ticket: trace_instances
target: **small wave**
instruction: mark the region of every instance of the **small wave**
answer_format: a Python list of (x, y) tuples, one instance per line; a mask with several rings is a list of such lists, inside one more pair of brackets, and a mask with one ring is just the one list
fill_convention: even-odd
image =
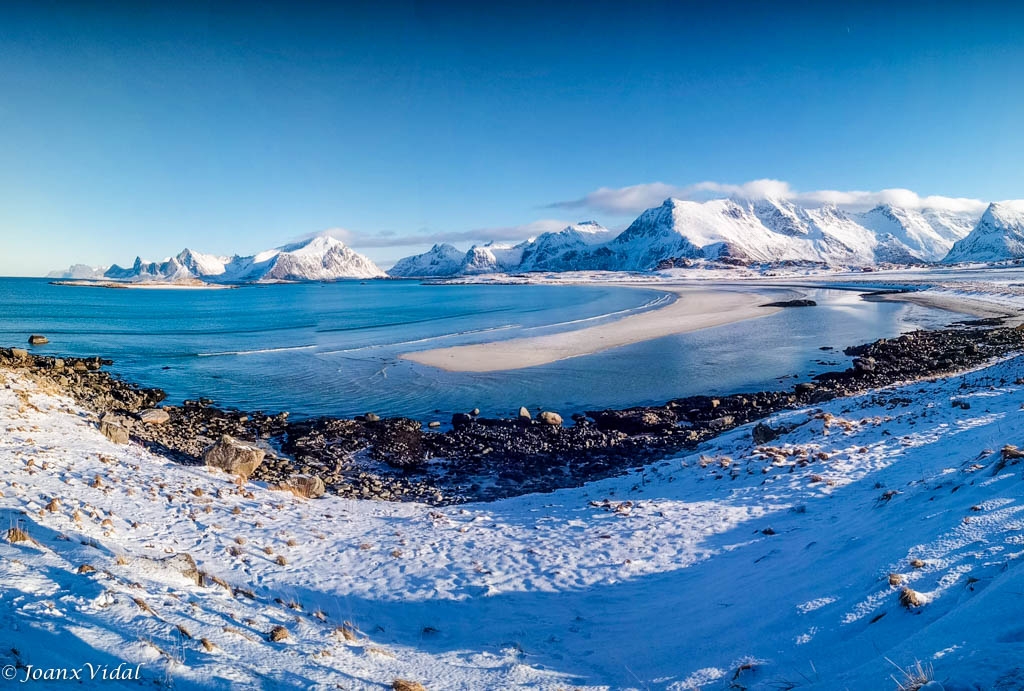
[(358, 352), (396, 346), (412, 345), (461, 336), (500, 331), (519, 328), (522, 325), (516, 324), (509, 324), (496, 327), (469, 330), (405, 341), (370, 345), (353, 348), (327, 351), (321, 351), (317, 355), (328, 355)]
[(676, 297), (672, 295), (663, 295), (644, 304), (634, 308), (629, 308), (589, 317), (543, 325), (523, 329), (523, 331), (551, 328), (605, 319), (623, 314), (638, 313), (650, 310), (675, 301)]
[(261, 349), (238, 351), (231, 351), (208, 353), (196, 353), (197, 357), (240, 356), (245, 355), (261, 354), (279, 352), (304, 350), (315, 349), (317, 345), (307, 345), (305, 346), (299, 346)]
[(478, 316), (513, 311), (514, 307), (502, 307), (493, 309), (472, 311), (425, 318), (375, 324), (367, 324), (341, 327), (321, 328), (316, 329), (318, 333), (328, 333), (371, 330), (416, 324)]

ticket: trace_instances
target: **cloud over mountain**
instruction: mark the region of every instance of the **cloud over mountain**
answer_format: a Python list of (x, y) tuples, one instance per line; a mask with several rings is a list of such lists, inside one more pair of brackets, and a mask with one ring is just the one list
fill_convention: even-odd
[(910, 209), (931, 209), (967, 213), (982, 213), (988, 204), (981, 200), (930, 195), (924, 197), (908, 189), (896, 188), (873, 191), (848, 191), (832, 190), (802, 191), (794, 190), (788, 182), (772, 179), (760, 179), (738, 184), (705, 181), (685, 186), (678, 186), (656, 182), (617, 188), (602, 187), (577, 199), (554, 202), (547, 208), (584, 209), (615, 215), (630, 215), (658, 205), (665, 197), (693, 201), (706, 201), (713, 198), (730, 197), (747, 200), (765, 200), (788, 201), (801, 206), (819, 206), (829, 204), (851, 211), (865, 211), (880, 205), (890, 205)]

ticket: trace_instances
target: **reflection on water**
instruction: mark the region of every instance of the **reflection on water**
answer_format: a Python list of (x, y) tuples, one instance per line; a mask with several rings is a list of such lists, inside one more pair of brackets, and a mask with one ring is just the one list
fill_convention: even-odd
[(268, 286), (215, 291), (106, 290), (52, 286), (40, 280), (0, 279), (0, 345), (21, 345), (30, 331), (48, 334), (52, 343), (38, 352), (112, 357), (115, 371), (132, 380), (166, 389), (172, 402), (205, 395), (224, 405), (249, 409), (288, 410), (299, 415), (352, 415), (372, 410), (383, 414), (430, 418), (479, 407), (487, 414), (510, 414), (522, 405), (555, 409), (567, 414), (585, 409), (653, 403), (687, 395), (778, 388), (816, 373), (849, 365), (843, 347), (955, 320), (952, 315), (910, 304), (864, 301), (853, 291), (811, 290), (820, 307), (786, 309), (767, 317), (626, 346), (606, 352), (512, 372), (450, 373), (396, 359), (403, 352), (585, 327), (664, 304), (666, 294), (651, 290), (600, 286), (423, 286), (410, 281)]

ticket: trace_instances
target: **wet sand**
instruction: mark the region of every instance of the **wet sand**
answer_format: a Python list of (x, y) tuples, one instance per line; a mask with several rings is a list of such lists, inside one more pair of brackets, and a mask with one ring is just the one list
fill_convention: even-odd
[(772, 314), (782, 308), (760, 306), (774, 299), (759, 293), (690, 287), (656, 286), (661, 290), (673, 293), (678, 299), (663, 308), (629, 316), (615, 321), (586, 328), (547, 335), (405, 353), (400, 358), (450, 371), (473, 372), (488, 372), (528, 368), (674, 334), (684, 333)]

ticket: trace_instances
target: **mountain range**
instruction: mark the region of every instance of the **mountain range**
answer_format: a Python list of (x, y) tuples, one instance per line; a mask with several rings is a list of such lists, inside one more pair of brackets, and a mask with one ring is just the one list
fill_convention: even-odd
[(839, 267), (1000, 261), (1024, 258), (1024, 201), (992, 202), (984, 212), (882, 205), (865, 212), (850, 212), (831, 205), (810, 208), (782, 200), (718, 199), (698, 203), (669, 198), (660, 206), (646, 210), (619, 234), (589, 220), (515, 244), (487, 243), (462, 251), (449, 244), (436, 244), (428, 252), (400, 259), (386, 274), (370, 260), (331, 236), (323, 235), (249, 256), (220, 257), (187, 250), (160, 262), (146, 262), (138, 257), (130, 268), (113, 266), (104, 271), (79, 264), (50, 276), (63, 278), (95, 278), (131, 282), (159, 281), (176, 282), (243, 283), (338, 280), (347, 278), (404, 277), (437, 277), (499, 273), (586, 271), (648, 271), (702, 259), (745, 264), (800, 263)]
[(343, 242), (327, 235), (318, 235), (305, 240), (248, 256), (225, 257), (199, 253), (187, 248), (177, 255), (160, 262), (146, 262), (138, 257), (131, 267), (123, 268), (115, 264), (103, 272), (80, 265), (72, 266), (68, 272), (55, 272), (51, 277), (104, 279), (127, 282), (165, 282), (180, 283), (192, 281), (229, 284), (284, 282), (330, 281), (353, 278), (371, 278), (382, 277), (386, 274), (370, 260), (346, 246)]
[(646, 271), (687, 259), (705, 259), (749, 263), (803, 262), (834, 266), (873, 266), (884, 263), (921, 264), (943, 262), (954, 245), (976, 232), (983, 217), (1005, 217), (991, 208), (982, 218), (980, 212), (901, 208), (886, 204), (858, 214), (829, 205), (809, 209), (783, 200), (716, 199), (702, 203), (669, 198), (659, 206), (645, 211), (618, 235), (592, 222), (578, 224), (513, 245), (486, 244), (462, 253), (450, 245), (436, 245), (428, 252), (398, 261), (387, 273), (397, 277), (466, 275), (499, 271), (508, 272), (587, 270)]

